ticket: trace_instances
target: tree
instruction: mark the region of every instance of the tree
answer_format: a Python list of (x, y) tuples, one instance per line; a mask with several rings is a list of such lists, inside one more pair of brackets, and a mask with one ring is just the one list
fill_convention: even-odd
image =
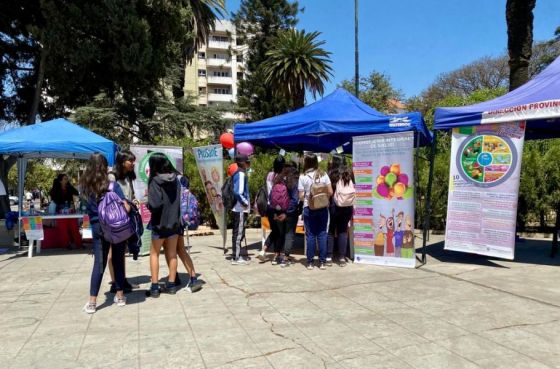
[(329, 80), (329, 75), (332, 76), (332, 70), (329, 57), (331, 53), (326, 51), (321, 47), (325, 42), (316, 40), (321, 33), (317, 32), (307, 33), (303, 30), (290, 29), (279, 33), (266, 54), (267, 58), (262, 67), (266, 84), (272, 87), (274, 91), (284, 99), (292, 101), (291, 108), (293, 110), (303, 107), (305, 103), (305, 90), (310, 90), (315, 98), (318, 92), (321, 96), (324, 92), (324, 83)]
[[(402, 92), (394, 87), (391, 82), (390, 77), (383, 73), (372, 71), (369, 76), (360, 78), (360, 90), (359, 95), (361, 100), (372, 107), (383, 113), (396, 113), (396, 107), (395, 102), (401, 101), (403, 97)], [(354, 94), (355, 90), (355, 84), (354, 79), (350, 80), (343, 80), (339, 86)]]
[(511, 91), (527, 82), (529, 78), (528, 68), (532, 53), (533, 33), (533, 10), (537, 0), (507, 0), (506, 7), (506, 15), (508, 38), (508, 46), (510, 73), (510, 77), (509, 90)]
[(280, 98), (274, 94), (272, 89), (265, 83), (265, 79), (261, 64), (266, 60), (266, 55), (279, 31), (295, 27), (298, 21), (297, 16), (299, 6), (297, 1), (291, 2), (287, 0), (242, 0), (239, 11), (232, 14), (237, 31), (238, 43), (248, 45), (248, 54), (246, 64), (246, 77), (238, 83), (238, 104), (240, 108), (245, 110), (248, 120), (253, 121), (262, 119), (286, 112), (290, 106), (290, 102)]

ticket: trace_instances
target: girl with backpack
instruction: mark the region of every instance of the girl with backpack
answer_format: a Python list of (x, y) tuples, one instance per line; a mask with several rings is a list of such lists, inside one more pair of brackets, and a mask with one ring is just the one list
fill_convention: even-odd
[[(329, 213), (330, 217), (333, 221), (329, 222), (328, 236), (327, 245), (327, 259), (326, 266), (332, 266), (332, 262), (334, 246), (336, 234), (336, 230), (335, 223), (334, 219), (336, 219), (336, 209), (334, 201), (334, 197), (331, 198), (329, 205)], [(338, 182), (340, 174), (339, 172), (340, 168), (344, 166), (344, 159), (342, 156), (334, 154), (328, 164), (328, 172), (329, 178), (333, 187), (333, 192), (334, 194), (336, 183)]]
[[(94, 264), (91, 276), (89, 300), (83, 308), (85, 312), (91, 314), (96, 312), (96, 302), (103, 276), (104, 271), (107, 264), (108, 255), (111, 243), (105, 239), (108, 235), (103, 236), (99, 216), (99, 203), (108, 192), (112, 190), (116, 194), (123, 200), (122, 204), (128, 213), (130, 207), (121, 188), (118, 183), (109, 181), (108, 174), (108, 164), (106, 158), (98, 152), (91, 155), (81, 179), (82, 196), (87, 202), (87, 211), (89, 216), (92, 229)], [(114, 298), (114, 303), (118, 306), (126, 306), (126, 299), (123, 293), (125, 280), (124, 267), (124, 257), (126, 241), (112, 244), (113, 254), (113, 259), (112, 259), (115, 276), (116, 294)]]
[(353, 207), (356, 193), (352, 176), (354, 175), (349, 168), (344, 166), (338, 169), (337, 176), (333, 182), (333, 190), (334, 194), (333, 199), (336, 216), (333, 221), (334, 227), (334, 231), (337, 241), (339, 262), (339, 266), (343, 267), (346, 266), (346, 256), (348, 245), (348, 226), (353, 214)]
[(329, 176), (318, 168), (318, 160), (316, 155), (311, 155), (306, 155), (304, 159), (304, 173), (300, 176), (298, 186), (300, 200), (303, 200), (304, 204), (303, 213), (307, 252), (307, 269), (312, 270), (316, 246), (319, 245), (319, 258), (320, 262), (319, 267), (323, 271), (325, 268), (327, 253), (327, 233), (329, 221), (329, 202), (333, 192)]
[[(117, 182), (126, 198), (131, 203), (137, 203), (134, 193), (133, 182), (136, 178), (134, 170), (134, 165), (136, 158), (132, 152), (128, 150), (124, 150), (116, 154), (116, 171), (109, 173), (109, 177), (110, 181)], [(109, 270), (111, 277), (111, 292), (116, 292), (115, 279), (114, 271), (112, 265), (112, 249), (109, 250), (108, 260)], [(128, 244), (129, 252), (130, 252), (137, 247), (139, 252), (139, 245), (137, 245), (139, 241), (137, 237), (133, 236), (129, 240)], [(125, 282), (124, 289), (125, 293), (131, 292), (134, 286), (125, 278)], [(126, 275), (125, 265), (123, 263), (123, 267)]]
[[(286, 210), (281, 212), (277, 217), (276, 221), (278, 229), (279, 245), (278, 250), (284, 252), (284, 257), (279, 259), (281, 267), (285, 267), (291, 265), (290, 255), (294, 242), (295, 234), (299, 213), (298, 214), (299, 196), (298, 187), (299, 173), (296, 167), (295, 163), (286, 163), (285, 167), (275, 181), (277, 183), (281, 183), (286, 186), (287, 191), (289, 198)], [(271, 206), (275, 206), (277, 202), (276, 195), (271, 197)]]
[(177, 287), (175, 282), (177, 271), (177, 243), (180, 230), (180, 210), (181, 188), (176, 171), (169, 159), (163, 153), (154, 153), (149, 159), (150, 173), (148, 183), (148, 207), (151, 213), (149, 227), (152, 232), (152, 243), (150, 251), (150, 261), (151, 279), (150, 296), (158, 298), (160, 294), (159, 281), (159, 256), (161, 248), (165, 244), (165, 252), (169, 267), (169, 276), (165, 291), (172, 294), (176, 293)]
[(263, 260), (269, 245), (273, 246), (275, 254), (271, 264), (275, 265), (278, 264), (282, 261), (280, 257), (283, 245), (284, 239), (280, 237), (281, 229), (277, 226), (283, 221), (280, 221), (276, 218), (281, 209), (275, 209), (275, 207), (271, 206), (271, 196), (275, 185), (282, 186), (280, 182), (276, 183), (276, 180), (280, 175), (283, 170), (285, 163), (284, 157), (278, 156), (274, 161), (273, 166), (273, 170), (267, 174), (266, 181), (266, 188), (268, 196), (268, 201), (266, 215), (270, 225), (271, 232), (268, 237), (263, 249), (258, 256), (261, 260)]

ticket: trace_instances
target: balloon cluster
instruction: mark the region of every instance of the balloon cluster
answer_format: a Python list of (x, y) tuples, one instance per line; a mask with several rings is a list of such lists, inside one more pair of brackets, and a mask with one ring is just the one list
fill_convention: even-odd
[(220, 137), (220, 142), (223, 148), (227, 150), (231, 158), (233, 158), (235, 154), (236, 149), (237, 153), (249, 156), (254, 153), (254, 148), (252, 144), (248, 142), (242, 142), (235, 145), (234, 140), (234, 135), (231, 133), (223, 133)]
[(380, 174), (376, 179), (376, 183), (377, 185), (373, 192), (374, 197), (381, 199), (386, 199), (390, 200), (394, 197), (400, 200), (403, 199), (408, 199), (414, 195), (413, 186), (409, 184), (409, 180), (408, 175), (400, 172), (400, 164), (393, 164), (390, 166), (383, 166), (380, 170)]

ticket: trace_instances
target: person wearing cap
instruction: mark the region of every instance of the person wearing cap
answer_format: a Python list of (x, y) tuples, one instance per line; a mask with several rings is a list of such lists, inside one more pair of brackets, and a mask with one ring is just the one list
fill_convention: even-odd
[[(236, 202), (232, 210), (233, 214), (232, 247), (233, 256), (232, 261), (232, 265), (247, 265), (249, 261), (241, 256), (241, 246), (242, 242), (245, 237), (245, 223), (250, 207), (250, 201), (248, 179), (246, 171), (250, 167), (250, 162), (247, 155), (239, 154), (235, 156), (235, 160), (238, 166), (237, 172), (233, 174), (233, 190)], [(247, 250), (245, 250), (245, 255), (247, 254)]]

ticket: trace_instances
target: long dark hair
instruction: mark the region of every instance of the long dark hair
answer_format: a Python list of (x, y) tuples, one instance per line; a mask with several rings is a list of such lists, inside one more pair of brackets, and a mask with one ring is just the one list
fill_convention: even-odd
[(106, 192), (109, 184), (108, 177), (108, 163), (106, 157), (99, 153), (95, 153), (90, 156), (84, 172), (80, 180), (80, 183), (83, 197), (88, 198), (92, 197), (99, 198), (102, 194)]
[(161, 153), (154, 153), (149, 159), (150, 173), (149, 180), (149, 184), (153, 178), (159, 174), (176, 173), (176, 171), (169, 159), (168, 160), (167, 156)]
[(277, 156), (273, 163), (273, 170), (275, 174), (277, 174), (281, 173), (285, 165), (285, 161), (284, 157), (279, 155), (280, 156)]
[(124, 162), (129, 161), (134, 162), (136, 159), (135, 155), (129, 150), (124, 150), (117, 153), (116, 160), (116, 176), (117, 180), (122, 180), (126, 178), (130, 179), (132, 181), (136, 179), (136, 175), (134, 170), (125, 173)]
[(293, 190), (298, 184), (299, 177), (299, 173), (295, 166), (291, 163), (286, 163), (281, 173), (276, 176), (273, 183), (276, 184), (281, 182), (285, 183), (289, 190)]
[(316, 155), (314, 154), (306, 154), (304, 158), (304, 166), (303, 171), (304, 173), (310, 170), (317, 170), (318, 168), (318, 159)]
[(352, 180), (353, 182), (353, 174), (351, 170), (348, 167), (344, 166), (340, 168), (339, 169), (338, 171), (339, 175), (339, 180), (342, 180), (344, 184), (344, 185), (348, 185)]

